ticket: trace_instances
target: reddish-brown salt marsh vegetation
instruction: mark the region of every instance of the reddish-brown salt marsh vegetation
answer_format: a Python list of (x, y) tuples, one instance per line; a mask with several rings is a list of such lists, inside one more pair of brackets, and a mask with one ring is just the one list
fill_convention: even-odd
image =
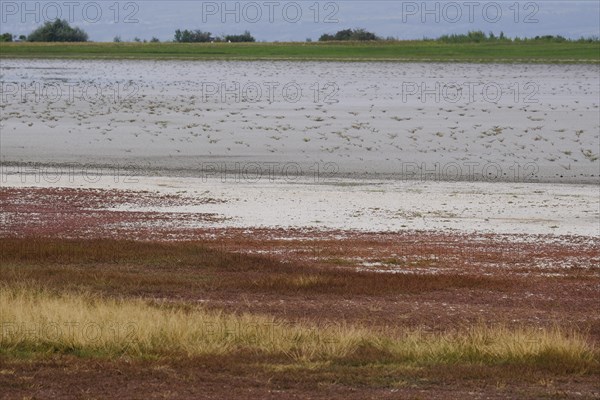
[[(132, 197), (126, 192), (44, 189), (20, 189), (17, 196), (9, 190), (2, 190), (3, 237), (0, 241), (0, 280), (4, 298), (1, 381), (8, 398), (32, 397), (53, 398), (103, 397), (116, 394), (131, 398), (183, 398), (239, 396), (249, 398), (446, 398), (475, 397), (500, 398), (553, 396), (595, 398), (599, 370), (597, 345), (600, 339), (600, 323), (597, 316), (600, 247), (594, 239), (574, 236), (558, 237), (438, 233), (413, 231), (392, 233), (271, 229), (202, 229), (185, 225), (185, 215), (163, 213), (145, 214), (113, 210), (115, 204), (139, 201), (179, 203), (177, 198)], [(40, 328), (48, 324), (81, 326), (133, 326), (132, 336), (91, 339), (75, 329), (75, 338), (40, 336)], [(160, 229), (150, 229), (154, 220), (169, 222)]]

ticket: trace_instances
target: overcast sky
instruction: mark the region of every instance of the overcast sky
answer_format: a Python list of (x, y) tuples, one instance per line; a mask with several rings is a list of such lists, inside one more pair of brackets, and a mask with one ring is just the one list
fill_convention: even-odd
[(248, 29), (259, 41), (303, 41), (309, 38), (316, 40), (322, 33), (333, 33), (344, 28), (364, 28), (383, 37), (391, 36), (406, 39), (432, 38), (449, 33), (464, 33), (470, 30), (494, 31), (497, 35), (502, 30), (508, 36), (530, 37), (538, 35), (557, 34), (572, 38), (600, 35), (600, 0), (532, 1), (347, 1), (269, 1), (82, 1), (63, 0), (49, 1), (0, 1), (0, 32), (10, 32), (18, 35), (30, 33), (36, 26), (59, 16), (86, 30), (93, 41), (112, 41), (116, 35), (126, 41), (138, 37), (144, 39), (156, 37), (162, 41), (172, 40), (176, 29), (198, 29), (218, 35), (229, 33), (240, 33)]

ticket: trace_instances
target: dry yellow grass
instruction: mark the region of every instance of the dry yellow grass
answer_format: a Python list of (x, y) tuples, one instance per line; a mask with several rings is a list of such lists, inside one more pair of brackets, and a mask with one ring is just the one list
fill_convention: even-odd
[(563, 366), (565, 370), (585, 370), (598, 365), (598, 351), (582, 335), (557, 329), (542, 330), (529, 328), (513, 329), (480, 325), (462, 330), (440, 334), (429, 334), (418, 331), (376, 332), (367, 328), (341, 324), (327, 327), (317, 327), (306, 324), (288, 324), (268, 317), (253, 315), (232, 315), (204, 310), (200, 307), (174, 307), (168, 304), (149, 303), (141, 300), (120, 300), (84, 294), (59, 294), (33, 287), (4, 287), (0, 288), (0, 321), (2, 328), (0, 347), (5, 355), (60, 353), (71, 353), (87, 356), (105, 356), (112, 357), (124, 354), (135, 356), (188, 355), (220, 355), (246, 351), (269, 355), (286, 355), (297, 361), (332, 360), (360, 360), (368, 350), (371, 362), (407, 362), (424, 364), (479, 363), (493, 364), (504, 363)]
[(125, 353), (133, 355), (178, 354), (196, 355), (211, 354), (225, 354), (241, 350), (249, 350), (269, 354), (287, 354), (296, 358), (317, 358), (348, 354), (370, 335), (367, 331), (346, 326), (339, 326), (319, 330), (306, 326), (293, 326), (279, 322), (272, 318), (253, 315), (229, 315), (218, 312), (207, 312), (200, 308), (184, 309), (167, 304), (150, 303), (140, 300), (120, 300), (82, 294), (52, 294), (48, 291), (29, 288), (11, 288), (5, 287), (0, 290), (0, 312), (3, 331), (0, 344), (3, 349), (30, 350), (45, 352), (51, 351), (114, 355)]

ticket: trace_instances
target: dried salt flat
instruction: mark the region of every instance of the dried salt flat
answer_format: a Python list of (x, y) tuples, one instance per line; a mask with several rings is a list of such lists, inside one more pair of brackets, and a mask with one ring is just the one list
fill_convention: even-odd
[(600, 233), (600, 215), (598, 187), (594, 185), (542, 183), (528, 184), (470, 182), (409, 182), (346, 180), (333, 184), (315, 184), (310, 181), (292, 183), (278, 179), (259, 183), (251, 182), (225, 183), (218, 179), (202, 179), (186, 177), (154, 177), (144, 176), (132, 177), (130, 183), (116, 182), (112, 176), (100, 176), (95, 183), (79, 181), (72, 183), (65, 179), (58, 183), (41, 180), (37, 183), (34, 175), (9, 174), (4, 176), (3, 185), (10, 187), (70, 187), (146, 191), (192, 198), (213, 198), (219, 200), (209, 204), (187, 205), (125, 205), (110, 209), (117, 211), (214, 214), (220, 217), (216, 221), (190, 222), (188, 227), (285, 228), (316, 228), (324, 230), (354, 230), (370, 232), (413, 230), (421, 230), (557, 236), (558, 241), (561, 235), (577, 235), (596, 240)]

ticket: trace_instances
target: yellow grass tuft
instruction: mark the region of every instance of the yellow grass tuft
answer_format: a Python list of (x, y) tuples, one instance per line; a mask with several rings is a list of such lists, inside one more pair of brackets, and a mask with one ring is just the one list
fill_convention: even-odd
[(492, 364), (507, 363), (557, 366), (570, 371), (587, 369), (598, 365), (598, 352), (581, 334), (553, 329), (490, 327), (479, 325), (462, 330), (436, 334), (426, 333), (416, 330), (385, 334), (365, 328), (339, 324), (320, 328), (307, 324), (289, 324), (265, 316), (249, 315), (232, 315), (195, 308), (184, 309), (167, 304), (148, 303), (142, 300), (121, 300), (82, 294), (59, 294), (29, 287), (0, 287), (0, 311), (2, 330), (0, 345), (3, 353), (11, 355), (25, 354), (72, 353), (84, 356), (117, 356), (123, 354), (141, 357), (167, 355), (223, 355), (243, 351), (279, 356), (284, 355), (299, 361), (336, 360), (340, 362), (400, 362), (425, 364), (480, 363)]

